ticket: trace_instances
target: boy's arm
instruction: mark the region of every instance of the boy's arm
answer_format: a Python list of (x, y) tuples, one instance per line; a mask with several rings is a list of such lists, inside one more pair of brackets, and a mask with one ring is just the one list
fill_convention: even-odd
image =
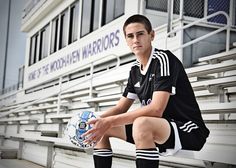
[(133, 121), (137, 118), (142, 116), (157, 117), (162, 117), (164, 111), (167, 105), (169, 99), (170, 93), (165, 91), (155, 91), (153, 94), (152, 101), (149, 105), (141, 107), (135, 110), (129, 112), (114, 116), (106, 117), (106, 118), (109, 122), (110, 127), (114, 127), (116, 126), (128, 124), (133, 123)]
[(90, 138), (85, 141), (87, 142), (91, 142), (95, 141), (96, 142), (100, 140), (105, 133), (109, 128), (124, 125), (131, 124), (137, 118), (142, 116), (155, 117), (162, 117), (164, 111), (167, 105), (169, 99), (170, 93), (165, 91), (155, 91), (153, 94), (152, 101), (149, 105), (141, 107), (135, 110), (125, 113), (121, 113), (124, 112), (131, 105), (133, 101), (126, 98), (122, 98), (117, 105), (112, 109), (108, 111), (100, 118), (99, 118), (89, 121), (89, 124), (94, 124), (94, 127), (90, 130), (85, 133), (84, 136), (91, 134)]
[(126, 98), (127, 97), (122, 97), (115, 106), (111, 108), (102, 114), (101, 115), (100, 117), (102, 118), (115, 115), (121, 114), (127, 112), (129, 108), (130, 108), (134, 101), (134, 100)]

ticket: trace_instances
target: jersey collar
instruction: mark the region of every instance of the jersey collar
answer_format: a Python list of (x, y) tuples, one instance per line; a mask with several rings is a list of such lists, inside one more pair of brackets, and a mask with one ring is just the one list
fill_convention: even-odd
[(154, 47), (152, 47), (152, 51), (149, 57), (149, 59), (147, 63), (147, 65), (143, 71), (141, 68), (141, 64), (139, 60), (137, 58), (137, 62), (139, 63), (139, 68), (142, 75), (145, 75), (147, 72), (151, 62), (153, 53), (154, 53)]

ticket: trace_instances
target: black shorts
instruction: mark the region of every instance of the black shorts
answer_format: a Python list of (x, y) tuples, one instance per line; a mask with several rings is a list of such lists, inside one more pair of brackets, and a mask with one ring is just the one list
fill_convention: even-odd
[[(203, 136), (200, 127), (198, 126), (194, 123), (194, 127), (192, 126), (188, 126), (189, 125), (187, 121), (186, 123), (177, 121), (178, 122), (173, 122), (176, 124), (178, 132), (180, 142), (182, 146), (182, 149), (189, 150), (194, 150), (198, 151), (202, 148), (206, 141), (206, 137)], [(171, 129), (171, 133), (169, 137), (166, 142), (162, 144), (157, 144), (156, 142), (156, 145), (159, 149), (160, 152), (165, 152), (167, 148), (168, 149), (173, 149), (175, 146), (175, 139), (177, 138), (173, 127), (169, 120), (168, 121), (170, 125)], [(132, 124), (128, 125), (126, 125), (126, 133), (127, 139), (126, 141), (130, 143), (135, 144), (132, 135)]]

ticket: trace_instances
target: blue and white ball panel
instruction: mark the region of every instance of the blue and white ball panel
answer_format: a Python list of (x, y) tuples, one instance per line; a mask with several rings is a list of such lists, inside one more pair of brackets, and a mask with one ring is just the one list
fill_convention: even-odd
[(95, 144), (96, 143), (88, 144), (84, 144), (83, 142), (87, 137), (82, 137), (81, 135), (88, 131), (88, 130), (92, 128), (92, 126), (86, 123), (91, 119), (96, 118), (95, 114), (93, 112), (89, 111), (83, 111), (76, 114), (76, 115), (72, 117), (70, 121), (68, 122), (66, 130), (66, 134), (68, 135), (70, 141), (75, 145), (81, 148), (92, 148)]

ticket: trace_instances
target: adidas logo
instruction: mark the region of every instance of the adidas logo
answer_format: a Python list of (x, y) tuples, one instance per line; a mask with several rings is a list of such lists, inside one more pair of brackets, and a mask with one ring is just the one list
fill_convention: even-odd
[(138, 82), (133, 86), (136, 87), (140, 87), (140, 82)]
[(150, 74), (149, 78), (149, 82), (152, 81), (152, 80), (155, 75), (156, 74)]
[(183, 125), (184, 126), (178, 127), (185, 132), (189, 132), (188, 133), (192, 131), (194, 129), (200, 128), (196, 125), (196, 124), (191, 121), (188, 122)]

